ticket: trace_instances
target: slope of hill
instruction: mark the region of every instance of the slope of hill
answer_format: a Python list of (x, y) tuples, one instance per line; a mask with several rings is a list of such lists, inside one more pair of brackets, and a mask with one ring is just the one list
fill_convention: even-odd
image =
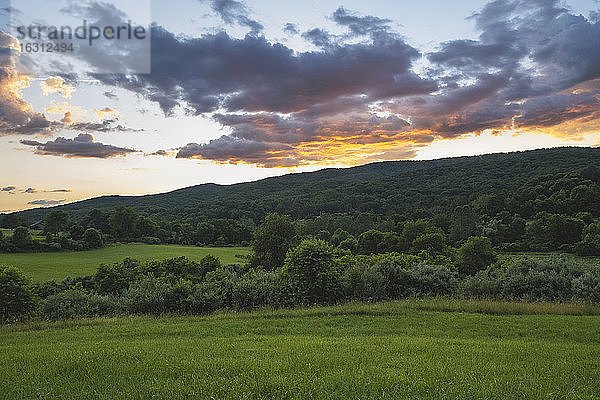
[[(508, 153), (501, 153), (470, 157), (460, 157), (426, 161), (400, 161), (376, 163), (345, 169), (326, 169), (310, 173), (291, 174), (252, 182), (229, 185), (204, 184), (155, 195), (137, 196), (104, 196), (56, 207), (69, 212), (74, 220), (81, 218), (94, 208), (105, 210), (121, 205), (132, 207), (142, 214), (161, 220), (183, 219), (193, 223), (206, 218), (227, 218), (261, 220), (266, 213), (274, 211), (290, 215), (294, 218), (307, 218), (324, 213), (347, 212), (370, 212), (386, 215), (405, 212), (418, 208), (424, 208), (440, 211), (468, 202), (480, 194), (491, 193), (503, 193), (517, 188), (533, 178), (578, 170), (591, 165), (600, 166), (600, 149), (570, 147)], [(38, 209), (17, 212), (29, 221), (39, 220), (52, 209)]]

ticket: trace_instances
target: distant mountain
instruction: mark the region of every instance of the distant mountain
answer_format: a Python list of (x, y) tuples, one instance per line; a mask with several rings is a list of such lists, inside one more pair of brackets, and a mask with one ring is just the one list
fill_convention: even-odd
[(600, 166), (600, 148), (563, 147), (559, 148), (422, 161), (400, 161), (375, 163), (344, 169), (326, 169), (309, 173), (292, 174), (264, 179), (259, 181), (229, 185), (204, 184), (155, 195), (137, 196), (103, 196), (56, 207), (32, 209), (17, 213), (32, 222), (42, 219), (51, 209), (60, 209), (69, 212), (74, 220), (82, 218), (93, 208), (105, 210), (121, 205), (128, 206), (159, 221), (178, 219), (194, 223), (206, 218), (224, 218), (261, 220), (266, 213), (273, 211), (290, 215), (295, 219), (311, 217), (325, 213), (345, 213), (370, 212), (385, 215), (408, 212), (420, 208), (436, 212), (448, 210), (459, 204), (464, 204), (481, 194), (503, 193), (515, 189), (536, 177), (579, 170), (590, 165)]

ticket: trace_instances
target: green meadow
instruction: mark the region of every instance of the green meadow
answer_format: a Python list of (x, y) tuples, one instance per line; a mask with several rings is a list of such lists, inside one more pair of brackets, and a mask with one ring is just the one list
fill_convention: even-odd
[(151, 245), (134, 243), (132, 244), (122, 244), (110, 245), (104, 248), (93, 250), (76, 252), (34, 253), (26, 253), (0, 254), (0, 264), (18, 267), (32, 277), (34, 281), (41, 282), (53, 279), (59, 281), (68, 276), (76, 277), (94, 274), (101, 263), (110, 263), (120, 261), (127, 257), (143, 261), (154, 259), (158, 260), (181, 256), (185, 256), (196, 261), (209, 254), (219, 258), (223, 264), (238, 263), (244, 261), (235, 256), (248, 254), (249, 249), (244, 247), (202, 247), (171, 245)]
[(564, 307), (540, 303), (535, 305), (434, 299), (422, 301), (416, 300), (367, 305), (360, 304), (284, 311), (263, 311), (239, 314), (225, 313), (202, 317), (141, 317), (45, 322), (0, 327), (0, 391), (5, 399), (187, 399), (191, 398), (240, 399), (367, 399), (415, 399), (470, 398), (505, 399), (525, 398), (554, 399), (597, 399), (600, 391), (600, 309), (596, 306), (572, 304)]

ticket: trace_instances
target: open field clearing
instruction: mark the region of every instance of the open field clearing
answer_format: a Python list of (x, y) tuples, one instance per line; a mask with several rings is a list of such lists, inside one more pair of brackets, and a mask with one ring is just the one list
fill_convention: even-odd
[(143, 261), (154, 259), (159, 260), (181, 256), (185, 256), (196, 261), (209, 254), (219, 258), (223, 264), (243, 262), (235, 255), (247, 254), (250, 249), (242, 247), (203, 247), (168, 245), (150, 245), (134, 243), (135, 244), (124, 244), (110, 245), (104, 248), (94, 250), (75, 252), (30, 253), (0, 254), (0, 264), (18, 267), (30, 275), (34, 281), (40, 282), (53, 279), (60, 281), (68, 276), (76, 277), (94, 274), (101, 263), (110, 263), (121, 261), (127, 257)]
[[(232, 398), (436, 398), (570, 398), (593, 399), (600, 393), (600, 316), (579, 316), (536, 313), (598, 313), (598, 307), (567, 305), (567, 309), (541, 304), (528, 309), (524, 304), (452, 301), (433, 299), (366, 305), (353, 305), (285, 311), (265, 311), (248, 314), (221, 314), (205, 317), (141, 317), (34, 323), (0, 327), (0, 391), (6, 399), (38, 398), (137, 399)], [(433, 309), (477, 310), (487, 312), (500, 308), (505, 315), (459, 312), (426, 311), (422, 308)], [(522, 315), (509, 315), (513, 309)]]

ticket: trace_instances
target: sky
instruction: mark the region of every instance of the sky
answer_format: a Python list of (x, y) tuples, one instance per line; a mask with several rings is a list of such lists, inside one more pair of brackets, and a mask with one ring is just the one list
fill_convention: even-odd
[[(314, 0), (275, 2), (268, 0), (150, 0), (86, 1), (0, 0), (0, 187), (0, 213), (56, 205), (106, 194), (138, 195), (162, 192), (208, 182), (229, 184), (289, 173), (391, 160), (427, 159), (562, 146), (600, 146), (600, 2), (593, 0), (398, 1)], [(111, 33), (127, 25), (144, 30), (137, 38), (59, 39), (48, 34), (51, 27), (84, 25)], [(74, 45), (72, 51), (35, 52), (25, 44)], [(33, 26), (34, 35), (20, 34)], [(40, 26), (46, 36), (34, 34)]]

